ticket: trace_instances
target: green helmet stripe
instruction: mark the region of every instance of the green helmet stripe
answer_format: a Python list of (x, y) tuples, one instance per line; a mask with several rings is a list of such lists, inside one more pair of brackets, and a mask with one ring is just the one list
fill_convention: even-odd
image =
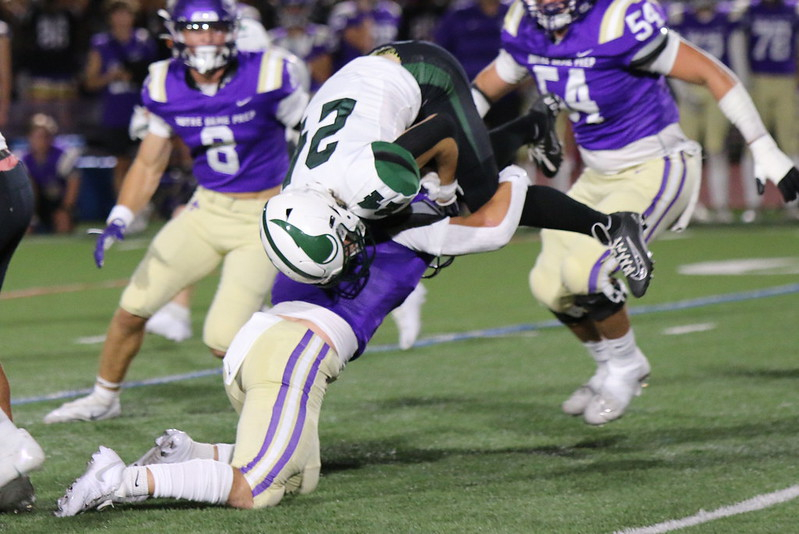
[[(268, 221), (277, 225), (285, 231), (292, 239), (297, 246), (301, 249), (315, 262), (321, 264), (330, 262), (335, 256), (338, 248), (338, 244), (332, 236), (328, 234), (324, 234), (315, 236), (308, 235), (293, 225), (284, 221), (277, 219), (271, 219)], [(270, 232), (266, 231), (265, 234), (269, 242), (271, 248), (284, 264), (298, 274), (307, 278), (321, 281), (323, 277), (316, 276), (306, 272), (296, 266), (281, 252), (279, 248), (273, 240)]]

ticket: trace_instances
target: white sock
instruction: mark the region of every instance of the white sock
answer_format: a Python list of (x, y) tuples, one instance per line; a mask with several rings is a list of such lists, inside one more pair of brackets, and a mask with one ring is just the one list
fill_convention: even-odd
[(633, 360), (637, 353), (637, 347), (634, 334), (631, 328), (626, 334), (619, 338), (606, 340), (609, 348), (610, 355), (608, 362), (623, 365)]
[(114, 400), (120, 396), (120, 390), (110, 390), (97, 383), (94, 386), (93, 391), (91, 395), (96, 397), (102, 400), (108, 404), (111, 404)]
[(610, 356), (610, 349), (606, 340), (603, 339), (599, 341), (588, 341), (583, 343), (589, 353), (598, 364), (607, 362)]
[(216, 444), (218, 457), (218, 461), (228, 464), (232, 462), (235, 444), (219, 443)]
[(233, 469), (230, 465), (217, 461), (205, 459), (196, 459), (185, 462), (172, 464), (157, 464), (146, 466), (154, 478), (154, 486), (153, 497), (166, 497), (215, 504), (225, 504), (229, 497), (233, 482)]
[(147, 470), (146, 466), (133, 466), (127, 467), (123, 470), (121, 487), (115, 492), (115, 496), (119, 498), (149, 496)]

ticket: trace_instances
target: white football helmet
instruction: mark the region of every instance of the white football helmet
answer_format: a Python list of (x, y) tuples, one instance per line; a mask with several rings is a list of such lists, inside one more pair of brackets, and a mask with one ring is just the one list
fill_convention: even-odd
[(329, 287), (341, 281), (365, 276), (368, 272), (368, 265), (365, 261), (365, 225), (359, 218), (341, 206), (329, 193), (308, 188), (285, 191), (268, 200), (264, 208), (260, 223), (260, 236), (267, 255), (278, 270), (295, 281)]
[(528, 13), (535, 19), (541, 27), (548, 31), (555, 31), (560, 30), (584, 16), (593, 6), (596, 0), (563, 0), (547, 3), (542, 3), (541, 0), (522, 0)]
[[(173, 56), (181, 58), (188, 67), (193, 68), (202, 74), (212, 72), (227, 65), (236, 54), (236, 43), (239, 21), (235, 0), (169, 0), (166, 9), (161, 9), (158, 13), (162, 17), (172, 43)], [(183, 34), (183, 30), (196, 31), (211, 29), (225, 31), (225, 45), (186, 46)]]

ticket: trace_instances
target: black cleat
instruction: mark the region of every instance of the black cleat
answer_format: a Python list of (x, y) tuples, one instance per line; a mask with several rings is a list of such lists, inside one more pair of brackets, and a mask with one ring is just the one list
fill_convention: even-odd
[(614, 258), (625, 277), (631, 292), (635, 297), (640, 298), (645, 294), (651, 281), (654, 264), (651, 253), (646, 244), (643, 234), (644, 228), (641, 217), (638, 213), (630, 212), (617, 212), (610, 215), (609, 229), (607, 225), (595, 224), (592, 230), (594, 237), (609, 247)]

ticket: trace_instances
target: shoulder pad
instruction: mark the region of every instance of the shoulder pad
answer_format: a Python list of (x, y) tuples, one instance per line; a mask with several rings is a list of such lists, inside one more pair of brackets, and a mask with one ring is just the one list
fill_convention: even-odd
[(504, 18), (503, 29), (512, 36), (517, 36), (519, 26), (521, 22), (522, 18), (525, 14), (525, 9), (522, 0), (516, 0), (510, 7)]
[(145, 85), (150, 97), (153, 101), (163, 103), (167, 101), (166, 84), (166, 80), (170, 62), (172, 60), (162, 60), (151, 64), (148, 68), (149, 74), (147, 79)]
[(655, 0), (613, 0), (607, 7), (602, 19), (599, 35), (599, 45), (621, 38), (628, 31), (638, 41), (642, 42), (647, 40), (666, 24), (666, 15), (661, 5)]
[(263, 53), (260, 66), (257, 89), (257, 93), (264, 93), (280, 89), (283, 83), (283, 73), (285, 57), (281, 52), (271, 50)]

